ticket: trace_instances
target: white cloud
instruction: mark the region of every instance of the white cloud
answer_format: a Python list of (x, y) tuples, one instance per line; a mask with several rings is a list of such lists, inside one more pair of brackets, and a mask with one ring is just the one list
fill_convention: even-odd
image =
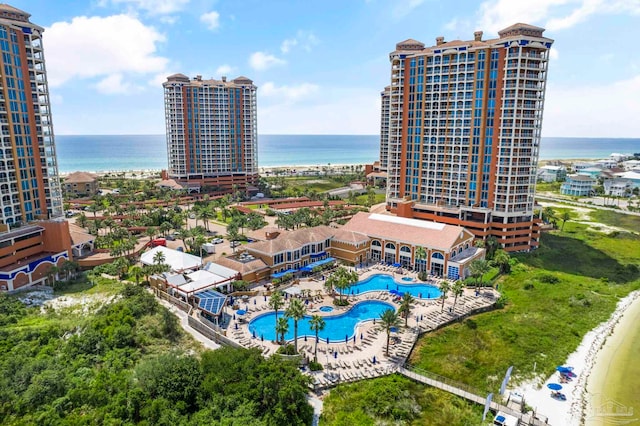
[(293, 39), (286, 39), (282, 42), (281, 47), (281, 52), (285, 54), (289, 52), (291, 48), (291, 47), (296, 46), (298, 42), (296, 38), (291, 38)]
[(520, 0), (516, 1), (510, 0), (487, 0), (481, 4), (479, 11), (479, 22), (482, 29), (489, 32), (494, 33), (517, 22), (523, 22), (541, 25), (549, 30), (554, 31), (570, 28), (596, 14), (640, 14), (640, 2), (636, 0)]
[(287, 62), (282, 59), (278, 58), (273, 55), (263, 52), (258, 51), (251, 54), (249, 60), (249, 65), (254, 69), (258, 71), (262, 71), (274, 66), (283, 65)]
[(559, 54), (558, 50), (554, 47), (552, 47), (549, 52), (549, 56), (551, 60), (558, 60), (559, 58)]
[(315, 36), (313, 32), (307, 31), (299, 30), (295, 37), (284, 40), (281, 45), (280, 49), (283, 54), (289, 53), (292, 48), (296, 46), (302, 47), (305, 51), (309, 52), (319, 43), (319, 39)]
[(235, 67), (233, 67), (227, 64), (223, 64), (216, 69), (215, 74), (218, 77), (223, 76), (227, 76), (233, 72), (235, 71)]
[(271, 98), (276, 98), (279, 100), (287, 102), (294, 102), (298, 100), (305, 99), (318, 92), (320, 86), (310, 83), (304, 83), (297, 85), (289, 86), (285, 85), (277, 87), (273, 82), (266, 82), (260, 86), (258, 94), (261, 97)]
[(392, 11), (393, 17), (397, 18), (401, 18), (408, 15), (413, 12), (413, 10), (417, 8), (423, 4), (426, 0), (396, 0), (394, 3), (395, 5)]
[(139, 89), (130, 84), (123, 81), (123, 75), (119, 73), (115, 73), (106, 77), (99, 82), (95, 85), (96, 89), (101, 93), (109, 95), (116, 94), (131, 94)]
[(220, 24), (219, 19), (220, 16), (218, 12), (214, 11), (213, 11), (202, 14), (200, 17), (200, 21), (206, 24), (207, 28), (210, 30), (214, 30), (218, 28)]
[(101, 0), (98, 5), (107, 6), (110, 4), (117, 5), (124, 5), (130, 8), (135, 9), (143, 10), (151, 14), (156, 15), (168, 14), (180, 11), (188, 4), (190, 0)]
[(164, 41), (165, 37), (150, 26), (146, 26), (136, 18), (128, 15), (115, 15), (106, 17), (74, 17), (71, 22), (56, 22), (46, 29), (46, 55), (49, 84), (53, 87), (59, 86), (70, 80), (81, 78), (91, 78), (126, 73), (145, 74), (158, 73), (166, 69), (169, 59), (156, 55), (157, 44)]
[[(329, 88), (315, 94), (314, 102), (282, 103), (268, 105), (270, 98), (260, 103), (267, 104), (258, 109), (259, 132), (262, 134), (379, 134), (380, 95), (375, 90), (355, 88)], [(264, 90), (264, 84), (259, 90), (259, 98)], [(323, 99), (316, 99), (321, 95)]]
[(584, 86), (567, 87), (566, 85), (549, 85), (547, 90), (543, 129), (545, 136), (564, 137), (638, 137), (637, 117), (640, 116), (640, 74), (633, 78), (602, 85), (589, 84)]

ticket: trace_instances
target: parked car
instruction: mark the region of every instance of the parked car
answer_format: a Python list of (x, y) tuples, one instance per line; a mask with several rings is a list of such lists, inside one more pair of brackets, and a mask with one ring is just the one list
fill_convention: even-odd
[(65, 212), (65, 216), (68, 218), (73, 217), (74, 214), (73, 211), (69, 210)]
[(175, 238), (174, 234), (169, 234), (166, 236), (166, 240), (170, 241), (174, 241), (175, 239)]
[(162, 246), (166, 247), (166, 239), (164, 238), (158, 238), (151, 241), (151, 246), (154, 247), (158, 246)]
[(233, 241), (230, 243), (230, 247), (233, 248), (240, 246), (242, 244), (238, 241)]
[(221, 238), (215, 238), (210, 241), (214, 244), (219, 244), (224, 242), (225, 241)]

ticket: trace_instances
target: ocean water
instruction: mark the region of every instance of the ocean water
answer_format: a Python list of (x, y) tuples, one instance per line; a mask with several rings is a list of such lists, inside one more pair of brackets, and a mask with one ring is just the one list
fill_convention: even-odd
[[(165, 135), (60, 135), (55, 138), (60, 172), (65, 173), (81, 170), (88, 171), (160, 170), (167, 167)], [(341, 164), (358, 164), (371, 163), (377, 160), (379, 155), (379, 136), (375, 135), (260, 135), (258, 141), (258, 160), (261, 167)], [(540, 159), (603, 158), (614, 152), (625, 153), (640, 153), (640, 139), (553, 138), (543, 138), (540, 149)]]

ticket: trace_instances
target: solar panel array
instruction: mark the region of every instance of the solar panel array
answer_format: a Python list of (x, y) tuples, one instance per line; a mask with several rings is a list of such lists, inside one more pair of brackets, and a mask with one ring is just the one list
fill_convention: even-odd
[(218, 315), (222, 309), (228, 297), (218, 292), (213, 290), (206, 290), (197, 293), (196, 296), (200, 299), (198, 304), (199, 308), (212, 314)]

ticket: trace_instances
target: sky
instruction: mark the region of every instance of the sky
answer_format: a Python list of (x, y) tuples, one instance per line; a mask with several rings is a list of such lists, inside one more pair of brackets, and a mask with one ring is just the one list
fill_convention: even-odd
[(551, 55), (542, 135), (552, 137), (640, 137), (640, 55), (634, 44), (640, 37), (640, 0), (488, 0), (484, 1), (386, 0), (9, 0), (9, 4), (31, 13), (31, 21), (45, 28), (44, 43), (55, 133), (60, 134), (164, 134), (163, 81), (173, 72), (206, 78), (248, 76), (258, 87), (258, 126), (260, 134), (379, 134), (380, 92), (391, 81), (388, 55), (399, 41), (412, 38), (432, 46), (439, 35), (448, 40), (471, 40), (475, 30), (484, 30), (484, 38), (497, 37), (497, 31), (519, 21), (547, 28), (544, 35), (555, 40)]

